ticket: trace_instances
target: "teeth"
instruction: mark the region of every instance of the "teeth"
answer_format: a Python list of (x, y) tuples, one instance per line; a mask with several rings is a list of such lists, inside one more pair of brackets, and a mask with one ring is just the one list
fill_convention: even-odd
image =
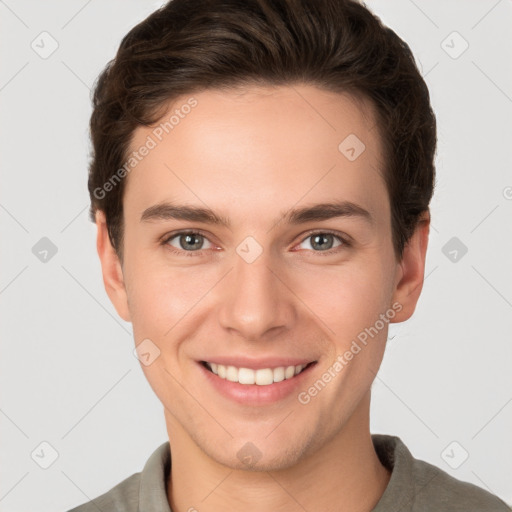
[(234, 382), (238, 382), (238, 370), (236, 367), (232, 366), (228, 366), (226, 370), (226, 379), (229, 381)]
[(284, 380), (285, 378), (285, 368), (283, 367), (278, 367), (273, 370), (273, 381), (276, 382), (280, 382)]
[(206, 363), (212, 372), (220, 377), (229, 381), (247, 385), (268, 385), (282, 381), (286, 379), (290, 379), (297, 375), (304, 369), (306, 365), (302, 365), (283, 367), (278, 367), (273, 369), (269, 368), (254, 370), (246, 368), (237, 368), (233, 366), (226, 366), (214, 363)]
[(273, 383), (273, 370), (269, 368), (265, 369), (260, 369), (256, 370), (255, 375), (255, 383), (258, 385), (267, 385)]
[(285, 379), (289, 379), (293, 377), (295, 374), (295, 367), (291, 366), (287, 366), (285, 370)]
[(242, 384), (255, 384), (256, 378), (255, 372), (253, 370), (245, 368), (240, 368), (238, 371), (238, 377), (236, 381)]

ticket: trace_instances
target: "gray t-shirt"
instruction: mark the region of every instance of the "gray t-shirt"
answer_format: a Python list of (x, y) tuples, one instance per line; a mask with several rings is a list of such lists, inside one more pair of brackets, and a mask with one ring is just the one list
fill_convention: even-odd
[[(390, 480), (384, 493), (372, 512), (510, 512), (510, 508), (500, 499), (475, 485), (457, 480), (435, 466), (421, 460), (415, 459), (401, 440), (395, 436), (372, 434), (372, 439), (377, 453), (383, 465), (392, 471)], [(158, 447), (149, 458), (141, 472), (133, 474), (102, 495), (68, 512), (171, 512), (166, 493), (166, 482), (171, 466), (170, 445), (168, 441)]]

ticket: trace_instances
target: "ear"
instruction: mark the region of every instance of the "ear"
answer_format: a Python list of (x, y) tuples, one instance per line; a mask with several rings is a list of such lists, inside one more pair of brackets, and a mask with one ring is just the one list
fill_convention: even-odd
[(396, 314), (391, 323), (396, 323), (405, 321), (411, 317), (414, 311), (423, 287), (426, 253), (428, 242), (430, 223), (430, 212), (428, 211), (421, 216), (414, 233), (409, 241), (404, 248), (403, 256), (396, 274), (395, 285), (392, 304), (396, 302), (402, 305), (402, 309)]
[(129, 312), (127, 296), (122, 267), (119, 258), (110, 241), (107, 228), (105, 215), (103, 211), (98, 210), (96, 213), (97, 239), (97, 249), (102, 268), (102, 272), (105, 289), (119, 316), (127, 322), (131, 321)]

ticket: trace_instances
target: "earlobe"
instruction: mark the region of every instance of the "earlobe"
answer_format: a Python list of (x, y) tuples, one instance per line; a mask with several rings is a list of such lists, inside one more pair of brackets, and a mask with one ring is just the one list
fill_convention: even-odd
[(128, 305), (127, 295), (122, 267), (118, 256), (109, 239), (105, 215), (103, 211), (99, 210), (96, 213), (97, 239), (97, 249), (101, 264), (104, 285), (107, 293), (117, 312), (122, 319), (128, 322), (131, 321)]
[(414, 312), (422, 290), (424, 278), (426, 253), (428, 242), (430, 223), (430, 215), (427, 210), (420, 219), (414, 233), (404, 249), (403, 256), (398, 269), (392, 303), (398, 302), (402, 307), (401, 311), (393, 318), (393, 323), (403, 322), (409, 319)]

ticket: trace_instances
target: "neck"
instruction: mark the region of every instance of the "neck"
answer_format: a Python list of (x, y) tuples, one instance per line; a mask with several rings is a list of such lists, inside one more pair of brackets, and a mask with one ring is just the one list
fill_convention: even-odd
[(233, 469), (217, 462), (203, 452), (174, 418), (166, 415), (167, 427), (171, 446), (172, 466), (167, 485), (167, 496), (172, 512), (185, 512), (196, 509), (214, 512), (242, 510), (249, 512), (267, 510), (286, 512), (301, 510), (316, 510), (344, 512), (370, 512), (380, 499), (390, 479), (390, 473), (381, 463), (375, 451), (369, 430), (369, 415), (370, 393), (369, 391), (342, 429), (318, 450), (300, 460), (298, 464), (279, 471), (248, 471)]

